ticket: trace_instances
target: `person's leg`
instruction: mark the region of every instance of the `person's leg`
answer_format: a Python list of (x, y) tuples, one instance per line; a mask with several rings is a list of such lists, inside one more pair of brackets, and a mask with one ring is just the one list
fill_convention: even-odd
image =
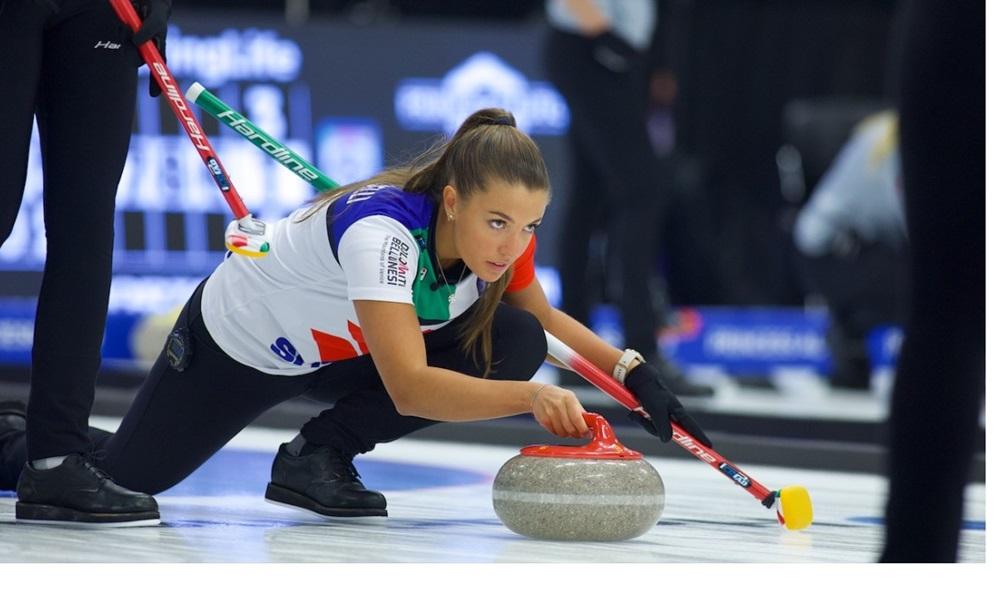
[(866, 340), (867, 334), (875, 324), (892, 322), (891, 312), (886, 312), (884, 318), (876, 318), (876, 305), (881, 302), (879, 294), (893, 285), (887, 281), (900, 271), (884, 265), (878, 256), (883, 251), (875, 245), (861, 245), (857, 240), (851, 253), (816, 256), (800, 256), (798, 261), (810, 287), (822, 297), (827, 307), (829, 323), (825, 334), (830, 357), (828, 379), (832, 386), (851, 389), (868, 389), (870, 377), (870, 364)]
[[(115, 525), (148, 525), (160, 522), (155, 500), (112, 484), (84, 457), (90, 445), (87, 424), (93, 398), (107, 308), (111, 268), (114, 198), (127, 152), (134, 106), (137, 55), (107, 3), (66, 4), (48, 17), (43, 28), (40, 72), (35, 101), (43, 164), (44, 210), (47, 244), (46, 262), (36, 312), (26, 430), (27, 457), (33, 462), (21, 468), (17, 484), (16, 520), (30, 522)], [(98, 39), (120, 43), (120, 48), (101, 53), (93, 47)], [(56, 7), (55, 3), (6, 2), (4, 9), (19, 5)]]
[[(0, 406), (0, 491), (7, 490), (14, 490), (27, 461), (26, 428), (26, 405), (19, 401), (1, 401)], [(90, 449), (95, 450), (100, 449), (113, 434), (90, 426), (87, 433), (90, 440)]]
[[(370, 451), (379, 443), (390, 442), (415, 431), (440, 422), (422, 418), (401, 416), (396, 409), (371, 363), (371, 376), (358, 379), (357, 387), (339, 389), (349, 391), (331, 398), (331, 386), (321, 383), (310, 391), (311, 397), (336, 402), (335, 406), (309, 421), (301, 428), (304, 439), (315, 444), (332, 445), (352, 456)], [(495, 313), (492, 332), (494, 366), (489, 378), (499, 380), (528, 380), (537, 372), (545, 358), (547, 346), (542, 327), (535, 317), (526, 311), (501, 303)], [(461, 320), (456, 321), (426, 336), (428, 365), (478, 377), (482, 377), (482, 367), (474, 364), (461, 349), (459, 335)], [(364, 358), (370, 364), (370, 356)]]
[(560, 309), (575, 319), (589, 325), (591, 307), (604, 296), (604, 292), (597, 289), (607, 284), (607, 272), (604, 257), (594, 257), (599, 230), (605, 227), (608, 219), (607, 199), (598, 174), (577, 142), (579, 138), (571, 127), (569, 136), (572, 180), (568, 198), (562, 203), (565, 211), (561, 220), (558, 253), (558, 267), (561, 284), (561, 300)]
[(836, 386), (869, 388), (871, 373), (871, 359), (868, 346), (868, 337), (877, 327), (892, 324), (902, 325), (905, 321), (905, 312), (901, 312), (901, 305), (904, 301), (903, 293), (908, 283), (908, 268), (903, 257), (907, 251), (906, 247), (879, 243), (863, 243), (854, 257), (847, 264), (851, 269), (843, 271), (838, 290), (831, 288), (832, 294), (841, 296), (838, 309), (831, 314), (839, 317), (842, 335), (841, 358), (842, 371), (835, 369), (831, 372), (830, 382)]
[[(565, 211), (560, 219), (561, 224), (558, 248), (558, 267), (561, 283), (561, 310), (587, 325), (596, 294), (603, 298), (604, 292), (595, 290), (595, 269), (603, 264), (603, 260), (592, 257), (599, 230), (606, 228), (609, 212), (605, 186), (598, 169), (594, 167), (587, 140), (587, 118), (585, 109), (581, 109), (588, 95), (588, 73), (592, 63), (589, 50), (577, 37), (550, 28), (544, 42), (543, 59), (547, 74), (566, 100), (573, 117), (568, 133), (568, 148), (571, 178), (568, 195), (559, 204)], [(606, 270), (600, 270), (601, 286), (606, 283)]]
[(0, 401), (0, 491), (14, 489), (21, 470), (25, 462), (24, 447), (24, 433), (26, 425), (26, 414), (24, 402), (16, 401)]
[[(571, 215), (587, 207), (597, 207), (598, 211), (588, 211), (607, 227), (607, 258), (605, 282), (621, 313), (626, 346), (636, 349), (655, 365), (673, 391), (685, 395), (708, 395), (713, 391), (710, 387), (690, 383), (677, 367), (658, 354), (657, 333), (667, 320), (666, 304), (659, 292), (664, 285), (653, 283), (657, 255), (660, 250), (660, 226), (666, 193), (660, 188), (655, 157), (646, 128), (646, 87), (644, 67), (641, 60), (623, 72), (612, 72), (594, 59), (593, 43), (585, 38), (550, 29), (545, 45), (545, 60), (550, 78), (566, 99), (572, 115), (571, 134), (575, 160), (585, 160), (589, 181), (584, 189), (600, 188), (593, 194), (574, 192), (570, 210)], [(577, 237), (564, 238), (561, 272), (580, 265), (571, 259), (580, 255), (570, 251), (566, 241)], [(590, 314), (566, 312), (587, 325)], [(588, 291), (578, 286), (567, 291)]]
[[(87, 424), (91, 408), (107, 311), (111, 274), (115, 196), (127, 154), (134, 111), (136, 83), (136, 53), (108, 3), (97, 2), (70, 16), (57, 15), (46, 30), (42, 71), (37, 110), (44, 168), (44, 214), (47, 242), (47, 255), (36, 315), (32, 355), (31, 388), (28, 405), (28, 451), (30, 460), (86, 452), (89, 444)], [(120, 42), (119, 49), (95, 48), (96, 40)]]
[(900, 138), (907, 222), (912, 254), (912, 311), (900, 355), (889, 420), (889, 496), (886, 508), (885, 542), (881, 560), (885, 562), (941, 562), (956, 561), (961, 530), (965, 486), (969, 477), (985, 384), (985, 77), (983, 4), (928, 1), (912, 3), (903, 46), (900, 110)]
[[(0, 91), (5, 92), (0, 98), (0, 116), (4, 117), (3, 145), (0, 149), (0, 246), (6, 241), (13, 227), (21, 202), (26, 177), (30, 140), (34, 118), (34, 110), (42, 58), (42, 36), (43, 26), (48, 14), (38, 3), (6, 1), (0, 3), (0, 57), (5, 58), (0, 64)], [(12, 62), (6, 58), (18, 58)]]
[(708, 395), (713, 391), (710, 387), (691, 383), (678, 368), (660, 355), (657, 344), (657, 333), (667, 320), (666, 305), (658, 293), (662, 285), (654, 283), (656, 257), (660, 250), (660, 227), (666, 194), (660, 187), (655, 157), (646, 128), (646, 85), (642, 66), (637, 64), (625, 72), (612, 72), (593, 59), (591, 43), (581, 37), (553, 32), (552, 55), (571, 67), (563, 77), (553, 71), (552, 78), (566, 98), (573, 118), (572, 127), (577, 156), (586, 159), (594, 182), (602, 187), (597, 198), (574, 194), (574, 207), (601, 205), (601, 210), (608, 209), (607, 283), (621, 312), (625, 345), (642, 353), (654, 365), (674, 392), (683, 395)]
[[(124, 487), (151, 494), (162, 492), (183, 480), (263, 412), (279, 403), (299, 395), (304, 391), (308, 377), (269, 375), (234, 361), (217, 346), (204, 326), (197, 301), (190, 310), (189, 334), (191, 359), (183, 371), (177, 371), (169, 365), (164, 352), (160, 353), (116, 433), (102, 447), (102, 458), (97, 463)], [(186, 313), (183, 311), (175, 330), (183, 326)]]
[(574, 114), (588, 158), (606, 190), (611, 211), (608, 233), (609, 280), (621, 312), (625, 344), (649, 357), (657, 355), (656, 333), (666, 322), (666, 314), (655, 310), (651, 283), (659, 244), (664, 195), (658, 188), (655, 160), (646, 131), (644, 109), (638, 102), (643, 100), (639, 75), (631, 73), (612, 73), (595, 64), (589, 88)]
[[(104, 523), (114, 520), (118, 524), (143, 525), (146, 520), (159, 521), (158, 507), (150, 494), (159, 492), (182, 480), (256, 417), (274, 404), (298, 395), (304, 390), (308, 378), (267, 375), (235, 362), (216, 346), (200, 321), (196, 292), (191, 309), (184, 309), (174, 329), (179, 330), (187, 326), (188, 340), (185, 344), (190, 361), (182, 372), (170, 368), (162, 351), (140, 389), (128, 413), (114, 435), (93, 431), (93, 454), (70, 454), (58, 468), (38, 470), (29, 463), (24, 464), (17, 486), (18, 500), (16, 511), (17, 521), (76, 522)], [(65, 475), (71, 468), (93, 477), (97, 484), (85, 491), (77, 474)]]
[(825, 337), (830, 357), (830, 369), (828, 375), (829, 384), (837, 388), (867, 390), (870, 384), (871, 367), (866, 338), (867, 329), (857, 327), (852, 321), (851, 312), (831, 309), (829, 313), (829, 323)]
[[(380, 380), (370, 357), (365, 355), (349, 364), (328, 366), (307, 395), (336, 405), (307, 423), (295, 440), (280, 447), (272, 468), (272, 479), (265, 496), (270, 501), (301, 508), (329, 516), (386, 516), (386, 501), (381, 494), (365, 488), (352, 462), (354, 455), (372, 450), (376, 444), (392, 441), (438, 422), (423, 418), (400, 415)], [(497, 309), (492, 332), (494, 368), (490, 378), (526, 380), (536, 372), (546, 356), (546, 341), (540, 324), (530, 313), (502, 304)], [(461, 322), (457, 320), (426, 337), (428, 361), (430, 365), (479, 377), (483, 373), (464, 354), (459, 345), (458, 329)]]

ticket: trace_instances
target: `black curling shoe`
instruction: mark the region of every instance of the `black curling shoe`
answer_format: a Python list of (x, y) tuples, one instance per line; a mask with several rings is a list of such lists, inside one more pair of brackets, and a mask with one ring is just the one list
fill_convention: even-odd
[(0, 401), (0, 490), (13, 490), (16, 486), (17, 475), (21, 464), (12, 460), (13, 451), (8, 449), (7, 443), (24, 434), (26, 427), (26, 412), (24, 403), (17, 401)]
[(338, 450), (328, 446), (318, 447), (308, 453), (294, 455), (288, 451), (288, 444), (281, 444), (272, 465), (272, 479), (266, 488), (265, 498), (271, 502), (303, 509), (325, 516), (344, 517), (387, 516), (386, 499), (380, 492), (365, 489), (351, 459), (342, 455)]
[(103, 471), (79, 454), (68, 455), (61, 465), (50, 469), (34, 469), (29, 462), (24, 466), (17, 484), (16, 521), (26, 523), (59, 524), (80, 527), (114, 527), (155, 526), (161, 522), (156, 500), (151, 496), (129, 490), (117, 484)]

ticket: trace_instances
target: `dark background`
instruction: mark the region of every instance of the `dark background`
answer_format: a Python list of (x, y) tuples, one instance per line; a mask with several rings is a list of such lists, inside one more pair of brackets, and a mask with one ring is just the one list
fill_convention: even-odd
[[(677, 94), (665, 108), (675, 127), (675, 146), (663, 159), (663, 176), (671, 191), (663, 205), (668, 211), (664, 230), (662, 269), (667, 276), (673, 304), (726, 305), (801, 305), (805, 294), (795, 274), (789, 230), (798, 203), (782, 196), (774, 155), (789, 136), (783, 110), (793, 100), (837, 99), (868, 104), (883, 103), (891, 85), (886, 78), (895, 1), (666, 0), (660, 2), (660, 30), (651, 66), (674, 76)], [(260, 0), (234, 2), (177, 0), (173, 22), (187, 34), (216, 31), (221, 27), (265, 27), (301, 41), (306, 52), (302, 77), (313, 88), (313, 119), (325, 115), (381, 118), (385, 163), (399, 161), (431, 141), (436, 134), (403, 131), (393, 120), (391, 88), (402, 78), (421, 76), (439, 78), (477, 48), (493, 49), (530, 79), (542, 79), (537, 49), (545, 25), (541, 1), (310, 1), (310, 16), (304, 24), (289, 24), (285, 2)], [(555, 188), (552, 211), (541, 231), (540, 263), (550, 265), (559, 234), (558, 217), (567, 179), (561, 137), (536, 136), (550, 166)], [(36, 272), (0, 272), (0, 294), (31, 294), (40, 274)], [(218, 133), (213, 119), (203, 122), (210, 134)]]

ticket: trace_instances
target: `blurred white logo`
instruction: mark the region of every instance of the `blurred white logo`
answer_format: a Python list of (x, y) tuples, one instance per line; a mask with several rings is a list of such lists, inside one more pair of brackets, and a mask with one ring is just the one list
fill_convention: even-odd
[(274, 30), (242, 29), (229, 28), (213, 36), (200, 36), (183, 33), (179, 27), (171, 26), (168, 33), (169, 49), (169, 67), (177, 79), (191, 78), (210, 88), (233, 80), (290, 82), (298, 77), (302, 67), (303, 55), (300, 46), (293, 40), (279, 37)]
[(409, 130), (454, 132), (468, 115), (481, 108), (496, 107), (507, 109), (513, 113), (521, 130), (530, 134), (558, 135), (564, 133), (570, 121), (568, 106), (558, 92), (547, 82), (530, 81), (520, 72), (490, 52), (478, 52), (445, 74), (442, 79), (415, 78), (403, 80), (396, 89), (395, 108), (397, 119), (404, 128)]

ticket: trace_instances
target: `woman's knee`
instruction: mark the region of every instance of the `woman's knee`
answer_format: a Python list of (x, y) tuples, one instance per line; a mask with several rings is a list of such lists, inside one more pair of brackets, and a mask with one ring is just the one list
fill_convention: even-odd
[(536, 317), (528, 311), (505, 305), (501, 305), (496, 312), (493, 330), (493, 348), (494, 378), (517, 379), (528, 379), (535, 374), (544, 361), (547, 353), (547, 343), (543, 327)]

